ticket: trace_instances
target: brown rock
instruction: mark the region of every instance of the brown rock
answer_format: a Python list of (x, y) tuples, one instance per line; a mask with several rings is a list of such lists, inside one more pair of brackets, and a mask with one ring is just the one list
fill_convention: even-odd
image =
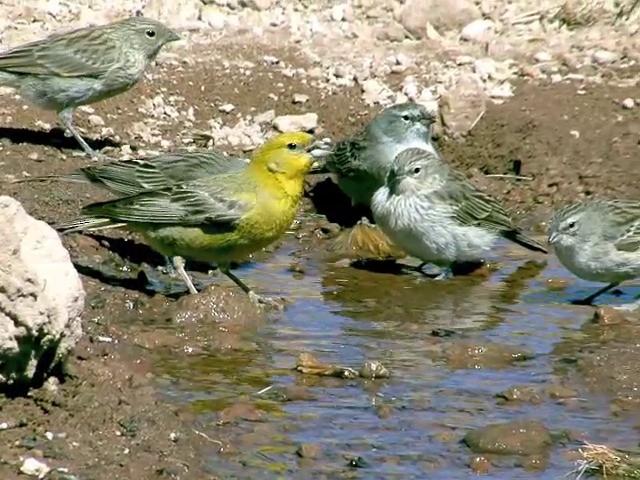
[(256, 408), (253, 404), (244, 402), (239, 402), (228, 407), (219, 412), (218, 417), (218, 424), (224, 424), (240, 420), (249, 421), (261, 421), (264, 417), (263, 413)]
[(319, 457), (323, 449), (318, 445), (313, 444), (309, 443), (302, 443), (298, 448), (295, 453), (301, 458), (315, 458)]
[(626, 317), (622, 312), (618, 310), (613, 307), (608, 306), (604, 306), (596, 309), (594, 313), (593, 321), (600, 325), (617, 325), (621, 324), (628, 323), (628, 319)]
[(480, 475), (488, 473), (491, 469), (491, 464), (490, 460), (486, 457), (481, 455), (477, 455), (472, 457), (469, 463), (469, 467), (477, 474)]
[(499, 424), (493, 424), (468, 432), (463, 441), (473, 452), (478, 453), (513, 455), (530, 455), (542, 453), (552, 444), (550, 432), (542, 423), (536, 420), (525, 419)]

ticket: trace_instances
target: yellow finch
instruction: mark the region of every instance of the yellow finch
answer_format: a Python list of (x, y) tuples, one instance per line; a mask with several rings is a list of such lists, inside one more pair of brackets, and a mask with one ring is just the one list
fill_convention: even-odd
[(150, 246), (165, 256), (173, 258), (174, 266), (192, 294), (197, 292), (184, 268), (184, 259), (217, 264), (221, 270), (256, 302), (271, 303), (269, 299), (257, 295), (230, 271), (230, 263), (244, 260), (251, 254), (267, 246), (282, 236), (292, 223), (303, 192), (304, 177), (312, 167), (314, 156), (322, 156), (329, 153), (306, 132), (281, 134), (258, 149), (245, 169), (235, 172), (211, 176), (111, 201), (92, 204), (82, 208), (83, 218), (56, 227), (63, 232), (97, 229), (116, 224), (141, 233)]

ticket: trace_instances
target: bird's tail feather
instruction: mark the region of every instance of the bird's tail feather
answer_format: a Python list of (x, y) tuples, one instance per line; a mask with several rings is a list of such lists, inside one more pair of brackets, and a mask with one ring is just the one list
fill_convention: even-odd
[(86, 177), (76, 174), (69, 174), (67, 175), (47, 175), (14, 179), (8, 181), (8, 183), (17, 184), (21, 183), (36, 182), (40, 182), (52, 180), (82, 183), (86, 183), (87, 181)]
[(520, 232), (515, 230), (506, 233), (504, 237), (532, 251), (536, 251), (544, 253), (548, 253), (547, 249), (539, 243)]
[(56, 225), (54, 227), (57, 231), (63, 234), (82, 231), (97, 231), (110, 229), (120, 227), (124, 225), (123, 223), (114, 223), (108, 219), (102, 218), (81, 218)]

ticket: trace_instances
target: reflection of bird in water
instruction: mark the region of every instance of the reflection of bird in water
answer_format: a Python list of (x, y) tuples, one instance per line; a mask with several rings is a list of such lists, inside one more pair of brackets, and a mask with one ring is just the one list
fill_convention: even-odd
[(414, 336), (417, 332), (429, 336), (434, 329), (457, 329), (481, 328), (487, 325), (501, 322), (501, 311), (504, 306), (516, 303), (526, 286), (526, 280), (535, 277), (541, 270), (543, 266), (528, 263), (519, 267), (505, 277), (486, 280), (479, 276), (457, 277), (448, 282), (432, 282), (419, 275), (401, 275), (386, 273), (376, 273), (350, 268), (328, 268), (323, 276), (323, 297), (326, 301), (339, 304), (341, 308), (339, 313), (355, 320), (364, 320), (392, 324), (384, 327), (385, 335), (402, 336), (409, 332)]
[(448, 329), (479, 328), (496, 313), (493, 304), (496, 286), (475, 277), (456, 278), (450, 282), (431, 282), (418, 275), (405, 275), (374, 273), (363, 270), (348, 268), (327, 269), (323, 277), (323, 296), (326, 301), (337, 303), (342, 307), (340, 313), (355, 320), (362, 320), (393, 324), (384, 327), (385, 335), (403, 336), (410, 331), (412, 336), (418, 331), (430, 336), (432, 330), (442, 328)]

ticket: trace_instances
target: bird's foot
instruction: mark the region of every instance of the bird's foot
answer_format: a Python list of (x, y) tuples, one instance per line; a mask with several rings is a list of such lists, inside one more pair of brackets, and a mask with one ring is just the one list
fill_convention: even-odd
[(454, 275), (452, 270), (448, 267), (443, 267), (440, 272), (434, 279), (435, 280), (444, 280), (448, 279), (453, 278)]
[(259, 295), (252, 291), (249, 291), (248, 294), (250, 299), (256, 306), (263, 307), (267, 307), (276, 309), (280, 310), (284, 309), (286, 301), (283, 297), (272, 297)]
[(588, 298), (584, 299), (578, 299), (570, 301), (570, 303), (573, 305), (586, 306), (593, 306), (592, 299)]

